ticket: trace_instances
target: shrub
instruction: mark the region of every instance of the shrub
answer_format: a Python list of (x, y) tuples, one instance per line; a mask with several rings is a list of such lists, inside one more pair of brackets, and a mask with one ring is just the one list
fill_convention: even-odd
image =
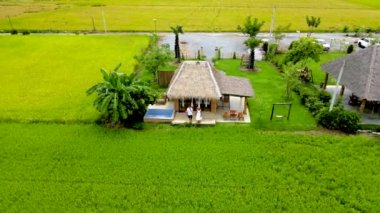
[(22, 35), (29, 35), (31, 33), (27, 30), (23, 30), (25, 31), (22, 31)]
[(354, 50), (354, 46), (351, 44), (350, 44), (347, 49), (347, 54), (351, 54)]
[(288, 49), (289, 50), (291, 50), (293, 47), (294, 41), (292, 41), (289, 46)]
[(319, 91), (318, 97), (321, 102), (325, 104), (328, 104), (330, 102), (331, 98), (331, 94), (328, 92), (324, 90), (320, 90), (322, 91)]
[(17, 35), (18, 33), (18, 31), (14, 29), (10, 31), (10, 34), (13, 35)]
[(360, 125), (360, 129), (363, 130), (368, 130), (374, 132), (379, 132), (380, 134), (380, 126), (378, 125), (364, 124), (366, 125)]
[(355, 133), (359, 128), (360, 117), (358, 113), (346, 110), (341, 107), (336, 107), (331, 111), (326, 107), (321, 110), (317, 117), (317, 121), (318, 123), (326, 128), (336, 130), (340, 130), (347, 133)]
[(284, 64), (284, 61), (282, 57), (276, 57), (272, 56), (270, 59), (273, 64), (277, 67), (280, 68), (280, 72), (283, 72), (283, 70), (281, 69)]
[(343, 28), (342, 32), (344, 33), (348, 33), (349, 31), (349, 26), (345, 25)]
[(268, 42), (264, 42), (262, 46), (262, 48), (266, 55), (268, 53), (268, 49), (269, 45)]
[(368, 27), (366, 28), (365, 29), (366, 34), (367, 33), (371, 33), (375, 31), (371, 28), (369, 27)]
[[(278, 45), (273, 43), (274, 44), (269, 44), (268, 49), (266, 53), (265, 59), (269, 61), (273, 61), (273, 59), (276, 54), (278, 49)], [(275, 65), (278, 66), (280, 65)]]
[(236, 59), (237, 58), (236, 53), (234, 50), (232, 59)]
[(307, 98), (308, 100), (311, 96), (315, 96), (315, 94), (312, 90), (307, 88), (304, 88), (300, 90), (301, 103), (304, 105), (306, 104)]
[(325, 106), (323, 102), (322, 102), (315, 96), (308, 96), (310, 97), (306, 99), (305, 104), (305, 105), (314, 116), (318, 114), (321, 109)]

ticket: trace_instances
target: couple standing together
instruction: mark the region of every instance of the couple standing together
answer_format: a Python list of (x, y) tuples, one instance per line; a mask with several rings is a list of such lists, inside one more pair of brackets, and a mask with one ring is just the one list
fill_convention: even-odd
[[(193, 108), (190, 106), (188, 106), (186, 110), (187, 114), (187, 115), (189, 119), (190, 124), (192, 123), (193, 113)], [(201, 112), (201, 110), (198, 106), (196, 114), (196, 119), (197, 123), (200, 123), (202, 119)]]

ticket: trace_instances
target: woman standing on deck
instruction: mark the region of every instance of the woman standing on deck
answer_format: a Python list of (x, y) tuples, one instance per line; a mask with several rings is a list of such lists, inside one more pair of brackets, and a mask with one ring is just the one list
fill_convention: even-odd
[(202, 119), (201, 113), (201, 109), (199, 107), (197, 108), (196, 119), (196, 120), (199, 125)]

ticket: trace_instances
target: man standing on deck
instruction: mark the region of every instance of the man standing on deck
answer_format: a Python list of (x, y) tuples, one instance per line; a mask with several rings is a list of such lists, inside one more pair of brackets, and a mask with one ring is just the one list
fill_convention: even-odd
[(186, 110), (188, 118), (189, 118), (189, 123), (192, 124), (193, 110), (191, 106), (188, 106)]

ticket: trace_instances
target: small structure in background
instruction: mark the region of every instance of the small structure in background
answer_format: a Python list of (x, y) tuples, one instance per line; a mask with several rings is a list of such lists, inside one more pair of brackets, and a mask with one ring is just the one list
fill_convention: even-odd
[(373, 46), (361, 51), (351, 54), (347, 56), (331, 62), (323, 64), (322, 67), (326, 72), (325, 85), (327, 84), (328, 80), (328, 75), (330, 74), (338, 78), (340, 75), (340, 82), (337, 82), (342, 85), (340, 94), (343, 95), (345, 87), (352, 91), (353, 95), (357, 96), (361, 103), (360, 106), (360, 112), (363, 112), (368, 101), (369, 102), (380, 102), (380, 46)]
[(331, 103), (330, 110), (331, 110), (339, 90), (340, 88), (340, 94), (343, 98), (343, 106), (347, 109), (358, 111), (361, 113), (362, 124), (380, 125), (380, 46), (372, 46), (335, 61), (324, 64), (321, 66), (326, 72), (325, 86), (327, 82), (329, 73), (337, 78), (337, 82), (336, 86), (327, 86), (326, 90), (334, 94)]

